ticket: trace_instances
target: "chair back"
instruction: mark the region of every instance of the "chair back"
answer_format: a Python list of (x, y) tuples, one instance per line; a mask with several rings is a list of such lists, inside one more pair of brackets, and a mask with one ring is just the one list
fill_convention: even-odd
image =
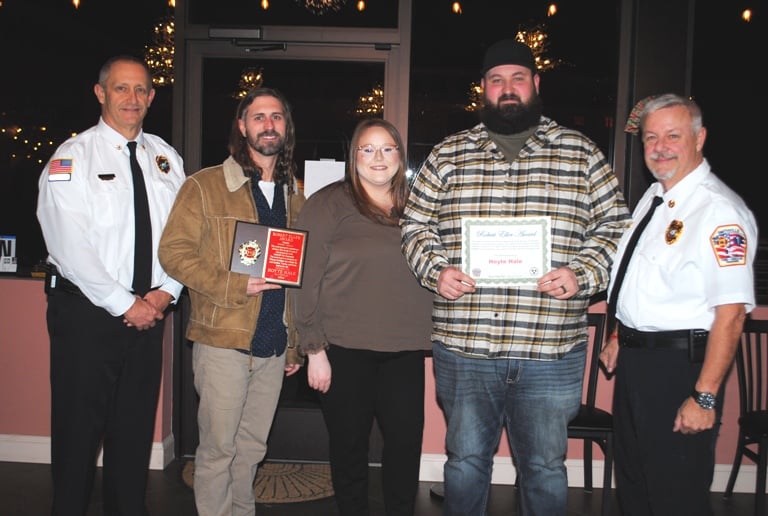
[(586, 405), (594, 407), (596, 402), (597, 386), (601, 367), (599, 357), (603, 344), (606, 319), (606, 313), (588, 313), (588, 328), (592, 333), (589, 340), (592, 346), (588, 358), (588, 369), (586, 375)]
[(740, 417), (749, 412), (768, 410), (768, 320), (747, 319), (744, 324), (740, 342), (736, 355), (736, 365), (740, 404)]

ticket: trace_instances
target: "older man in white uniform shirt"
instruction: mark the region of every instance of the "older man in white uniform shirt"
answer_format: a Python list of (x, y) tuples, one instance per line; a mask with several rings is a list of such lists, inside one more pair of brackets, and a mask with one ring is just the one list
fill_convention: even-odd
[[(99, 448), (103, 440), (103, 515), (147, 516), (144, 502), (162, 365), (163, 312), (182, 290), (182, 285), (168, 276), (157, 260), (158, 243), (177, 191), (185, 178), (182, 159), (174, 149), (159, 137), (142, 132), (142, 123), (154, 95), (150, 74), (141, 59), (122, 55), (105, 62), (93, 91), (102, 106), (99, 124), (64, 142), (54, 153), (40, 176), (37, 213), (49, 255), (47, 324), (50, 338), (52, 417), (51, 448), (53, 487), (52, 515), (84, 515), (88, 510)], [(147, 248), (145, 287), (134, 290), (134, 201), (134, 182), (127, 143), (133, 142), (149, 206), (149, 221), (138, 233), (152, 231)]]
[[(634, 227), (620, 241), (615, 263), (620, 263), (626, 251), (632, 255), (615, 304), (619, 333), (610, 333), (600, 358), (609, 370), (616, 373), (613, 410), (614, 416), (616, 479), (620, 504), (625, 516), (645, 515), (706, 516), (712, 514), (709, 492), (714, 472), (714, 454), (724, 395), (724, 382), (735, 355), (744, 320), (755, 305), (753, 263), (758, 241), (755, 218), (742, 199), (714, 174), (702, 153), (706, 134), (699, 107), (689, 99), (668, 93), (647, 101), (639, 118), (646, 165), (657, 180), (637, 204), (633, 217), (636, 222), (648, 212), (654, 197), (660, 196), (664, 202), (658, 206), (633, 251), (626, 248)], [(614, 267), (609, 288), (609, 300), (617, 282)]]

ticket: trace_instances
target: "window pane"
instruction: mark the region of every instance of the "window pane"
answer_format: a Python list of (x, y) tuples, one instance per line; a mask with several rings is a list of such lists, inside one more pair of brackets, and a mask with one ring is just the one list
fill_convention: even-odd
[(209, 58), (204, 60), (203, 84), (202, 167), (220, 164), (228, 155), (227, 146), (231, 125), (239, 100), (231, 95), (237, 91), (241, 72), (248, 67), (263, 70), (263, 86), (275, 88), (284, 94), (291, 105), (296, 131), (297, 145), (294, 153), (298, 166), (298, 175), (302, 179), (304, 161), (331, 158), (341, 162), (346, 160), (349, 139), (359, 118), (355, 111), (357, 99), (376, 84), (383, 85), (385, 66), (381, 63), (369, 63), (346, 61), (326, 61), (263, 59), (264, 60)]
[(618, 35), (619, 2), (611, 0), (558, 4), (559, 11), (553, 16), (547, 16), (547, 9), (551, 2), (500, 2), (492, 0), (463, 1), (462, 14), (453, 14), (449, 3), (439, 8), (428, 2), (414, 2), (413, 17), (410, 108), (409, 116), (410, 164), (415, 168), (424, 159), (433, 145), (449, 134), (475, 125), (478, 119), (474, 113), (466, 111), (472, 82), (479, 84), (481, 63), (485, 49), (497, 40), (514, 37), (519, 29), (543, 28), (548, 46), (543, 56), (561, 62), (556, 68), (542, 73), (541, 90), (545, 114), (563, 125), (580, 130), (593, 139), (606, 154), (610, 155), (617, 85)]

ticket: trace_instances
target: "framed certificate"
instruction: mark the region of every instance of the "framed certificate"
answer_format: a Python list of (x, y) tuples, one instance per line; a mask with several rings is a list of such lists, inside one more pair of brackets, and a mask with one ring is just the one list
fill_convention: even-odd
[(302, 282), (307, 239), (308, 235), (306, 231), (296, 229), (278, 228), (260, 224), (241, 221), (236, 222), (230, 266), (231, 271), (247, 274), (254, 277), (263, 277), (267, 282), (280, 284), (292, 287), (300, 287)]
[(551, 219), (547, 216), (540, 217), (508, 217), (462, 218), (462, 271), (474, 278), (478, 286), (536, 286), (537, 279), (551, 269)]

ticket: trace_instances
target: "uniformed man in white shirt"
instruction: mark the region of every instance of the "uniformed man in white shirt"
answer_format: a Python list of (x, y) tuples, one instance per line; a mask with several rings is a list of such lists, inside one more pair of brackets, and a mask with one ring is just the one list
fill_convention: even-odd
[[(98, 124), (64, 142), (52, 155), (40, 177), (37, 213), (49, 255), (47, 324), (50, 338), (52, 412), (51, 453), (53, 484), (53, 515), (86, 515), (90, 499), (99, 447), (103, 440), (103, 494), (104, 514), (145, 516), (145, 493), (161, 374), (164, 311), (179, 295), (183, 286), (167, 275), (157, 260), (157, 246), (174, 198), (185, 177), (181, 156), (160, 137), (142, 132), (142, 124), (155, 93), (148, 68), (139, 58), (120, 56), (108, 60), (101, 69), (94, 92), (103, 109)], [(135, 142), (135, 154), (143, 176), (149, 208), (149, 222), (137, 231), (134, 226), (134, 184), (128, 142)], [(147, 292), (134, 291), (134, 237), (151, 231), (151, 264), (146, 264)]]
[[(654, 196), (662, 199), (632, 252), (626, 248), (634, 227), (627, 231), (619, 244), (615, 264), (631, 252), (629, 264), (615, 303), (618, 332), (610, 332), (600, 357), (609, 372), (616, 372), (613, 404), (617, 493), (624, 515), (711, 516), (710, 491), (715, 462), (714, 452), (722, 410), (725, 380), (734, 358), (745, 318), (755, 305), (753, 266), (758, 240), (756, 220), (744, 201), (713, 173), (702, 153), (706, 135), (700, 108), (690, 99), (666, 93), (642, 103), (639, 121), (646, 165), (656, 179), (638, 203), (633, 216), (636, 224), (650, 209)], [(609, 301), (618, 283), (614, 267), (609, 288)]]

